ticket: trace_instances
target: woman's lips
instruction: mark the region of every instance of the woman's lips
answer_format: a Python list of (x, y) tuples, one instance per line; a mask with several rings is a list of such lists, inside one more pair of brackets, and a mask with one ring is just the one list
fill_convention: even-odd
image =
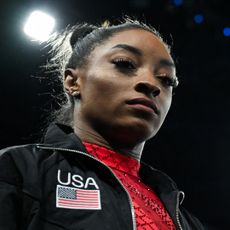
[(147, 109), (145, 110), (153, 112), (158, 115), (160, 114), (160, 112), (159, 110), (153, 101), (149, 99), (143, 98), (134, 98), (136, 99), (129, 100), (126, 102), (127, 104), (135, 106), (138, 110), (138, 108), (141, 109)]

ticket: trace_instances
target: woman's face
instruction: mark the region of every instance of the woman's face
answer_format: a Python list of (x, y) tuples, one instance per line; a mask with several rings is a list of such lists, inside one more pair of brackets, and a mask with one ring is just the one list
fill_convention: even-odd
[(95, 131), (99, 133), (107, 139), (124, 140), (128, 143), (137, 142), (142, 142), (155, 135), (161, 126), (171, 105), (172, 93), (171, 79), (175, 79), (175, 67), (172, 59), (165, 45), (154, 35), (147, 31), (139, 29), (131, 29), (117, 33), (93, 50), (88, 59), (87, 65), (77, 74), (77, 81), (80, 91), (81, 99), (76, 108), (75, 120), (77, 126), (79, 121), (85, 123)]

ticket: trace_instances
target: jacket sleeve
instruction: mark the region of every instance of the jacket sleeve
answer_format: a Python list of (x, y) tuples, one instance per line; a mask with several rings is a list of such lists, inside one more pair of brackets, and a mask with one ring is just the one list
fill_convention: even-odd
[(0, 153), (0, 230), (19, 230), (20, 228), (21, 217), (22, 203), (21, 180), (20, 175), (13, 160), (11, 159), (11, 155), (5, 150), (1, 150)]
[(206, 230), (206, 229), (203, 224), (202, 224), (198, 218), (197, 218), (192, 214), (185, 209), (186, 208), (181, 207), (181, 211), (182, 211), (184, 218), (185, 216), (184, 223), (186, 227), (185, 220), (186, 219), (187, 224), (191, 227), (188, 229), (200, 230)]

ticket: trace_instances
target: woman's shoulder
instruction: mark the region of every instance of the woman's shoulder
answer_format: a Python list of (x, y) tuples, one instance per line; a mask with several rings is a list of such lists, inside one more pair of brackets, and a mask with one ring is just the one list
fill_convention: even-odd
[(11, 184), (19, 184), (27, 178), (26, 180), (29, 180), (36, 177), (38, 173), (39, 168), (42, 163), (47, 158), (49, 154), (46, 150), (46, 152), (40, 150), (37, 146), (37, 144), (26, 144), (28, 145), (13, 146), (5, 148), (1, 150), (0, 151), (0, 181), (7, 181)]
[(29, 161), (31, 164), (37, 158), (38, 154), (37, 144), (28, 144), (26, 145), (11, 146), (0, 150), (0, 162), (2, 163), (4, 163), (2, 162), (10, 164), (9, 163), (17, 165), (24, 162)]
[(14, 154), (27, 150), (31, 149), (35, 146), (37, 145), (35, 144), (28, 144), (24, 145), (18, 145), (6, 147), (0, 150), (0, 157), (2, 157), (2, 155), (6, 155), (10, 154), (8, 155)]
[[(34, 145), (23, 145), (21, 146), (13, 146), (5, 148), (1, 150), (0, 151), (0, 182), (6, 184), (11, 185), (18, 186), (22, 185), (23, 181), (23, 175), (25, 175), (29, 165), (30, 165), (28, 159), (32, 152), (33, 146)], [(31, 164), (33, 164), (32, 161)]]

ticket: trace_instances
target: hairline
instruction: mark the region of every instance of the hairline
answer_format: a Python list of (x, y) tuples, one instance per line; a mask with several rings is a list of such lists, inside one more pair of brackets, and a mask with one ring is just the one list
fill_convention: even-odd
[[(171, 56), (170, 51), (170, 47), (165, 43), (160, 35), (157, 31), (154, 31), (154, 29), (148, 28), (143, 25), (134, 24), (130, 24), (130, 26), (129, 27), (125, 27), (125, 25), (123, 25), (119, 27), (119, 24), (118, 26), (114, 26), (107, 28), (100, 27), (98, 30), (103, 29), (113, 30), (109, 36), (105, 38), (100, 41), (96, 42), (95, 43), (90, 50), (91, 51), (87, 54), (85, 56), (81, 62), (80, 65), (76, 66), (75, 69), (79, 69), (83, 67), (87, 67), (89, 60), (89, 58), (95, 50), (97, 48), (98, 48), (108, 42), (115, 36), (125, 31), (137, 30), (141, 30), (146, 31), (150, 33), (158, 39), (159, 39), (160, 43), (161, 41)], [(84, 39), (90, 36), (94, 31), (93, 31), (87, 35)]]

